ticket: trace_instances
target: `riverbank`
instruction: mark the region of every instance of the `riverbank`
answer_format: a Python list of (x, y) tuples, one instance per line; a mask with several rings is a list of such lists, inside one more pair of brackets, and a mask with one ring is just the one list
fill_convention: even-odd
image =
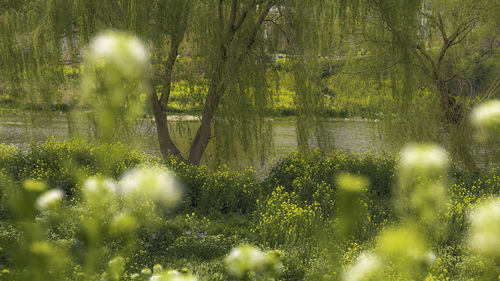
[[(15, 112), (15, 114), (0, 114), (0, 142), (7, 144), (14, 144), (20, 146), (25, 146), (30, 143), (42, 142), (51, 137), (60, 140), (68, 140), (75, 136), (88, 141), (93, 141), (93, 133), (91, 124), (85, 115), (77, 119), (71, 119), (69, 115), (62, 113), (55, 114), (35, 113), (25, 113)], [(370, 150), (381, 151), (388, 150), (381, 138), (377, 122), (361, 119), (326, 119), (324, 128), (329, 137), (331, 147), (349, 151), (362, 152)], [(297, 148), (296, 126), (294, 117), (271, 118), (272, 144), (266, 156), (266, 164), (273, 159), (278, 159), (298, 149)], [(150, 118), (145, 118), (139, 121), (131, 137), (123, 137), (122, 141), (136, 147), (142, 151), (155, 156), (160, 156), (154, 120)], [(170, 125), (173, 139), (183, 152), (189, 151), (189, 141), (197, 130), (198, 124), (198, 117), (191, 115), (170, 116), (172, 121)], [(261, 167), (262, 165), (259, 157), (254, 156), (254, 160), (245, 157), (243, 152), (237, 152), (239, 157), (235, 157), (227, 165), (243, 168), (247, 166)], [(213, 158), (209, 158), (214, 154), (210, 150), (211, 143), (203, 163), (210, 164)], [(316, 147), (313, 141), (310, 146)]]

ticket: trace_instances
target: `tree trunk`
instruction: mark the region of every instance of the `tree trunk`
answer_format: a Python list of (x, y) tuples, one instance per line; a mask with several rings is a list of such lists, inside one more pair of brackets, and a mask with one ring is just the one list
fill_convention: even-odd
[(167, 114), (164, 112), (162, 107), (154, 92), (150, 94), (150, 98), (152, 103), (153, 113), (154, 114), (158, 140), (161, 154), (162, 154), (163, 158), (168, 159), (170, 156), (174, 156), (180, 159), (180, 160), (185, 161), (180, 152), (173, 142), (170, 135), (169, 130), (167, 126)]
[(451, 124), (458, 124), (462, 121), (463, 115), (463, 108), (459, 102), (457, 102), (455, 98), (450, 94), (448, 90), (447, 81), (439, 80), (436, 83), (438, 88), (438, 92), (440, 96), (440, 105), (443, 112), (446, 123)]
[[(236, 33), (243, 23), (253, 5), (247, 10), (242, 12), (238, 21), (236, 20), (237, 14), (237, 1), (233, 0), (230, 15), (229, 27), (225, 33), (223, 17), (222, 1), (219, 2), (219, 14), (221, 38), (221, 56), (212, 76), (210, 85), (202, 114), (202, 122), (191, 145), (188, 161), (195, 165), (199, 165), (203, 154), (211, 138), (211, 125), (216, 110), (219, 104), (220, 99), (225, 90), (223, 84), (223, 72), (225, 70), (228, 59), (228, 52)], [(276, 0), (268, 0), (266, 5), (259, 17), (245, 47), (236, 61), (240, 62), (245, 59), (255, 41), (259, 30), (267, 16), (271, 8), (276, 4)], [(233, 73), (238, 71), (239, 64), (231, 69)]]
[(165, 64), (165, 72), (164, 81), (165, 87), (164, 91), (160, 97), (157, 96), (154, 87), (150, 91), (150, 97), (153, 113), (154, 114), (160, 151), (164, 159), (168, 159), (169, 157), (174, 156), (183, 161), (185, 160), (171, 138), (167, 122), (167, 114), (166, 112), (171, 90), (172, 76), (172, 71), (178, 55), (178, 49), (182, 41), (184, 33), (183, 33), (178, 37), (173, 39), (170, 48), (170, 52), (167, 60)]
[(213, 73), (210, 85), (204, 107), (202, 114), (202, 121), (193, 140), (191, 145), (190, 150), (188, 161), (195, 165), (199, 165), (203, 154), (210, 140), (211, 134), (211, 125), (215, 111), (219, 103), (220, 98), (219, 97), (220, 91), (219, 93), (218, 89), (221, 83), (221, 76), (222, 66), (224, 62), (225, 58), (222, 58)]

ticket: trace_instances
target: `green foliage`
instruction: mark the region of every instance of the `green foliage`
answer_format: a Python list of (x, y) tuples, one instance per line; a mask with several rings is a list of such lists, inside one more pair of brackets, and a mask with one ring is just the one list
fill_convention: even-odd
[(259, 208), (256, 213), (258, 223), (253, 230), (257, 235), (261, 242), (273, 248), (279, 245), (283, 245), (286, 247), (307, 247), (312, 245), (314, 237), (318, 227), (320, 227), (323, 220), (318, 203), (313, 202), (309, 204), (306, 202), (300, 202), (306, 207), (299, 207), (299, 197), (294, 193), (285, 192), (283, 187), (278, 186), (265, 201), (259, 204)]
[(1, 164), (1, 169), (6, 176), (15, 180), (21, 181), (30, 178), (45, 182), (52, 188), (59, 188), (68, 194), (75, 194), (75, 187), (83, 180), (82, 178), (90, 175), (101, 174), (116, 177), (120, 176), (125, 170), (146, 160), (146, 156), (137, 152), (130, 152), (125, 145), (121, 144), (94, 146), (88, 144), (81, 141), (58, 142), (53, 139), (40, 144), (34, 144), (25, 149), (18, 148), (13, 146), (2, 145), (0, 150)]
[(390, 214), (390, 195), (394, 180), (395, 158), (388, 155), (374, 154), (359, 154), (345, 153), (338, 151), (333, 153), (327, 157), (322, 157), (319, 151), (307, 153), (294, 153), (289, 157), (282, 160), (272, 168), (266, 181), (268, 187), (283, 186), (286, 191), (296, 193), (301, 202), (317, 202), (321, 207), (322, 215), (326, 218), (331, 217), (334, 209), (331, 203), (336, 201), (335, 193), (338, 187), (335, 181), (336, 176), (343, 171), (366, 177), (371, 184), (368, 189), (369, 207), (375, 220), (370, 223), (384, 222)]
[[(3, 189), (1, 247), (8, 249), (5, 245), (19, 245), (25, 238), (25, 228), (14, 219), (20, 216), (29, 217), (36, 213), (39, 219), (27, 226), (48, 230), (39, 232), (32, 242), (41, 241), (34, 246), (41, 255), (45, 249), (58, 256), (64, 254), (71, 258), (56, 271), (65, 276), (84, 271), (82, 265), (89, 247), (87, 232), (82, 230), (94, 220), (101, 220), (102, 257), (95, 270), (109, 274), (115, 269), (107, 263), (117, 257), (114, 252), (128, 253), (125, 259), (125, 280), (145, 267), (152, 268), (156, 263), (180, 271), (184, 266), (200, 278), (214, 280), (231, 280), (229, 273), (224, 271), (223, 258), (233, 247), (250, 242), (268, 248), (280, 248), (283, 265), (283, 278), (287, 280), (301, 280), (340, 273), (362, 253), (369, 260), (376, 254), (387, 253), (396, 260), (406, 252), (392, 252), (385, 241), (393, 240), (407, 232), (429, 233), (425, 224), (435, 224), (434, 220), (419, 220), (419, 230), (398, 230), (396, 216), (407, 216), (392, 207), (394, 197), (393, 188), (402, 180), (421, 173), (420, 165), (410, 169), (408, 159), (406, 169), (396, 167), (396, 158), (388, 155), (335, 153), (323, 157), (319, 152), (295, 153), (277, 163), (263, 182), (256, 179), (253, 171), (235, 172), (225, 169), (214, 171), (180, 162), (175, 158), (165, 161), (127, 150), (123, 145), (91, 145), (77, 141), (65, 142), (51, 141), (25, 149), (2, 146), (2, 169), (5, 174)], [(457, 182), (449, 188), (449, 207), (445, 213), (443, 227), (448, 227), (435, 239), (427, 238), (424, 244), (432, 248), (437, 259), (426, 269), (430, 280), (454, 279), (458, 276), (486, 276), (492, 265), (461, 243), (468, 238), (468, 212), (481, 202), (499, 195), (500, 181), (496, 170), (472, 173), (456, 170), (450, 174), (450, 181)], [(120, 179), (133, 167), (169, 166), (184, 188), (185, 198), (174, 211), (162, 210), (161, 206), (120, 200), (104, 201), (106, 214), (92, 212), (82, 189), (88, 176), (105, 175)], [(348, 178), (337, 178), (345, 172), (365, 177), (371, 182), (364, 195), (353, 201), (338, 188), (352, 181)], [(18, 280), (23, 278), (12, 265), (20, 262), (7, 250), (0, 255), (2, 268), (7, 268)], [(408, 275), (418, 269), (400, 264), (383, 271), (385, 275), (396, 276), (402, 267)], [(14, 197), (38, 207), (12, 209)], [(321, 248), (324, 237), (340, 237), (350, 232), (340, 246), (337, 239)], [(38, 211), (42, 208), (56, 208), (59, 201), (65, 216), (59, 216), (53, 211)], [(351, 217), (352, 212), (342, 212), (343, 208), (357, 206), (357, 217)], [(333, 256), (340, 257), (340, 262), (325, 266)], [(60, 202), (57, 188), (64, 189), (66, 196)], [(411, 216), (427, 216), (418, 209)], [(382, 229), (387, 237), (375, 239)], [(406, 177), (393, 176), (404, 169)], [(61, 270), (70, 265), (76, 269)], [(135, 231), (135, 236), (122, 235)], [(33, 263), (33, 268), (46, 266)], [(408, 193), (412, 201), (418, 197)], [(423, 163), (417, 159), (415, 165)]]
[(200, 211), (219, 213), (241, 213), (243, 214), (252, 212), (255, 208), (256, 202), (260, 197), (262, 192), (261, 185), (257, 184), (253, 171), (249, 170), (241, 174), (235, 173), (227, 169), (216, 171), (201, 187), (199, 199), (197, 207)]

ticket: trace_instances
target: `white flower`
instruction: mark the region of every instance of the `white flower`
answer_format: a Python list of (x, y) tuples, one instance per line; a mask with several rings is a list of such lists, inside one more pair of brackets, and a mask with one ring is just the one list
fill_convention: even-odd
[(143, 268), (141, 271), (141, 274), (144, 275), (150, 275), (152, 274), (151, 269), (147, 268)]
[(124, 259), (120, 256), (118, 256), (108, 262), (108, 276), (109, 274), (112, 278), (112, 280), (119, 280), (122, 275), (124, 271), (125, 263)]
[(350, 266), (343, 276), (343, 280), (350, 281), (356, 281), (365, 280), (368, 278), (381, 267), (381, 262), (378, 256), (370, 252), (363, 252), (357, 259), (354, 264)]
[(179, 185), (172, 173), (165, 169), (157, 168), (138, 168), (131, 170), (124, 175), (120, 182), (121, 191), (125, 194), (137, 196), (143, 196), (148, 199), (165, 204), (167, 206), (173, 206), (179, 201), (182, 195)]
[(472, 248), (477, 252), (483, 255), (500, 258), (500, 197), (486, 202), (477, 207), (470, 215), (471, 225), (471, 233), (469, 243)]
[(493, 100), (482, 104), (478, 106), (472, 111), (471, 118), (471, 122), (474, 127), (479, 130), (479, 134), (477, 136), (481, 141), (486, 140), (498, 140), (500, 136), (500, 100)]
[(413, 144), (405, 147), (402, 151), (400, 160), (401, 176), (404, 178), (413, 178), (421, 176), (424, 177), (436, 177), (445, 174), (448, 164), (448, 158), (445, 150), (439, 146), (434, 144)]
[(62, 200), (64, 195), (63, 191), (58, 189), (53, 189), (55, 190), (51, 190), (44, 193), (38, 197), (35, 203), (35, 207), (40, 210), (46, 210), (58, 205)]
[(437, 257), (435, 253), (432, 251), (431, 250), (428, 254), (428, 264), (432, 264), (436, 262), (437, 261)]
[(133, 66), (137, 66), (144, 67), (148, 62), (148, 53), (143, 43), (136, 37), (125, 33), (112, 31), (108, 31), (97, 36), (90, 45), (90, 49), (89, 58), (93, 60), (104, 60), (108, 63), (113, 63), (121, 65), (126, 64)]
[(246, 274), (250, 272), (260, 272), (266, 270), (272, 273), (276, 273), (281, 270), (281, 264), (278, 259), (274, 254), (270, 253), (265, 253), (255, 247), (251, 245), (244, 245), (236, 248), (233, 248), (229, 254), (225, 259), (226, 267), (228, 271), (232, 274), (236, 276), (242, 277)]
[(95, 38), (91, 46), (93, 53), (96, 57), (104, 57), (112, 53), (113, 49), (117, 43), (116, 37), (112, 36), (109, 35), (109, 34), (105, 35), (103, 34)]
[(163, 269), (162, 265), (158, 264), (156, 264), (155, 266), (154, 264), (153, 271), (155, 273), (159, 273), (163, 271)]
[(86, 196), (104, 196), (116, 193), (117, 189), (117, 185), (116, 184), (113, 180), (109, 179), (105, 179), (96, 177), (90, 177), (84, 182), (83, 187), (83, 191)]
[(147, 51), (145, 47), (139, 39), (135, 37), (132, 37), (128, 43), (128, 50), (132, 56), (136, 58), (138, 62), (142, 64), (146, 64), (148, 61), (148, 55)]

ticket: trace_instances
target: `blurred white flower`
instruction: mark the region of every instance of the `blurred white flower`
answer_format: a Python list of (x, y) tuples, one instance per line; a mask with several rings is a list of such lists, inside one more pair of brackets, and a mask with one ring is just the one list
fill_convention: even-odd
[(480, 254), (487, 256), (500, 258), (500, 197), (486, 202), (477, 207), (470, 215), (471, 225), (471, 233), (469, 243), (472, 248), (473, 249)]
[(158, 168), (137, 168), (127, 172), (120, 181), (121, 192), (128, 195), (141, 196), (154, 201), (162, 203), (167, 206), (173, 206), (181, 199), (182, 193), (178, 183), (173, 174), (166, 169)]
[(105, 60), (105, 63), (118, 64), (116, 65), (124, 66), (128, 65), (127, 69), (135, 67), (145, 67), (148, 62), (148, 53), (146, 48), (142, 42), (136, 37), (126, 33), (113, 31), (107, 31), (97, 36), (90, 45), (90, 49), (87, 57), (92, 60)]
[(432, 264), (436, 262), (437, 261), (437, 257), (435, 253), (432, 251), (431, 250), (428, 254), (428, 264)]
[(62, 200), (64, 196), (63, 190), (55, 189), (51, 190), (44, 193), (38, 197), (35, 203), (35, 207), (39, 210), (44, 210), (52, 208), (58, 205)]
[(148, 53), (145, 47), (141, 41), (138, 38), (134, 37), (128, 42), (128, 46), (130, 54), (134, 56), (137, 60), (139, 62), (143, 64), (147, 64), (148, 62)]
[(251, 272), (266, 272), (275, 275), (279, 274), (282, 267), (281, 263), (275, 253), (271, 252), (264, 252), (257, 248), (251, 245), (244, 245), (233, 249), (225, 259), (226, 268), (234, 276), (242, 277)]
[(152, 274), (151, 269), (147, 268), (143, 268), (140, 273), (143, 275), (150, 275)]
[(475, 107), (471, 115), (471, 122), (474, 127), (479, 130), (477, 136), (480, 141), (495, 140), (499, 140), (500, 134), (500, 100), (491, 100)]
[(92, 46), (93, 55), (97, 57), (104, 57), (112, 53), (113, 49), (117, 42), (116, 37), (102, 34), (94, 39)]
[(83, 187), (83, 191), (85, 196), (105, 196), (113, 194), (115, 194), (117, 190), (117, 186), (115, 182), (112, 179), (94, 177), (90, 177), (84, 182)]
[(149, 86), (147, 82), (149, 75), (149, 55), (145, 46), (137, 37), (125, 32), (107, 31), (97, 36), (89, 45), (84, 57), (83, 71), (81, 77), (81, 93), (85, 103), (91, 103), (92, 111), (95, 116), (99, 138), (111, 139), (124, 132), (120, 129), (121, 125), (130, 126), (129, 122), (138, 118), (144, 113), (145, 103), (140, 96), (149, 91)]
[(366, 280), (371, 276), (378, 270), (379, 270), (382, 264), (378, 256), (373, 253), (369, 252), (363, 252), (357, 259), (354, 264), (353, 263), (343, 275), (343, 280), (350, 281), (355, 281)]
[(412, 144), (414, 145), (409, 145), (404, 148), (401, 153), (400, 164), (400, 175), (404, 180), (413, 179), (419, 177), (430, 177), (434, 178), (442, 175), (446, 175), (446, 171), (448, 166), (448, 157), (446, 151), (438, 145), (432, 144)]

